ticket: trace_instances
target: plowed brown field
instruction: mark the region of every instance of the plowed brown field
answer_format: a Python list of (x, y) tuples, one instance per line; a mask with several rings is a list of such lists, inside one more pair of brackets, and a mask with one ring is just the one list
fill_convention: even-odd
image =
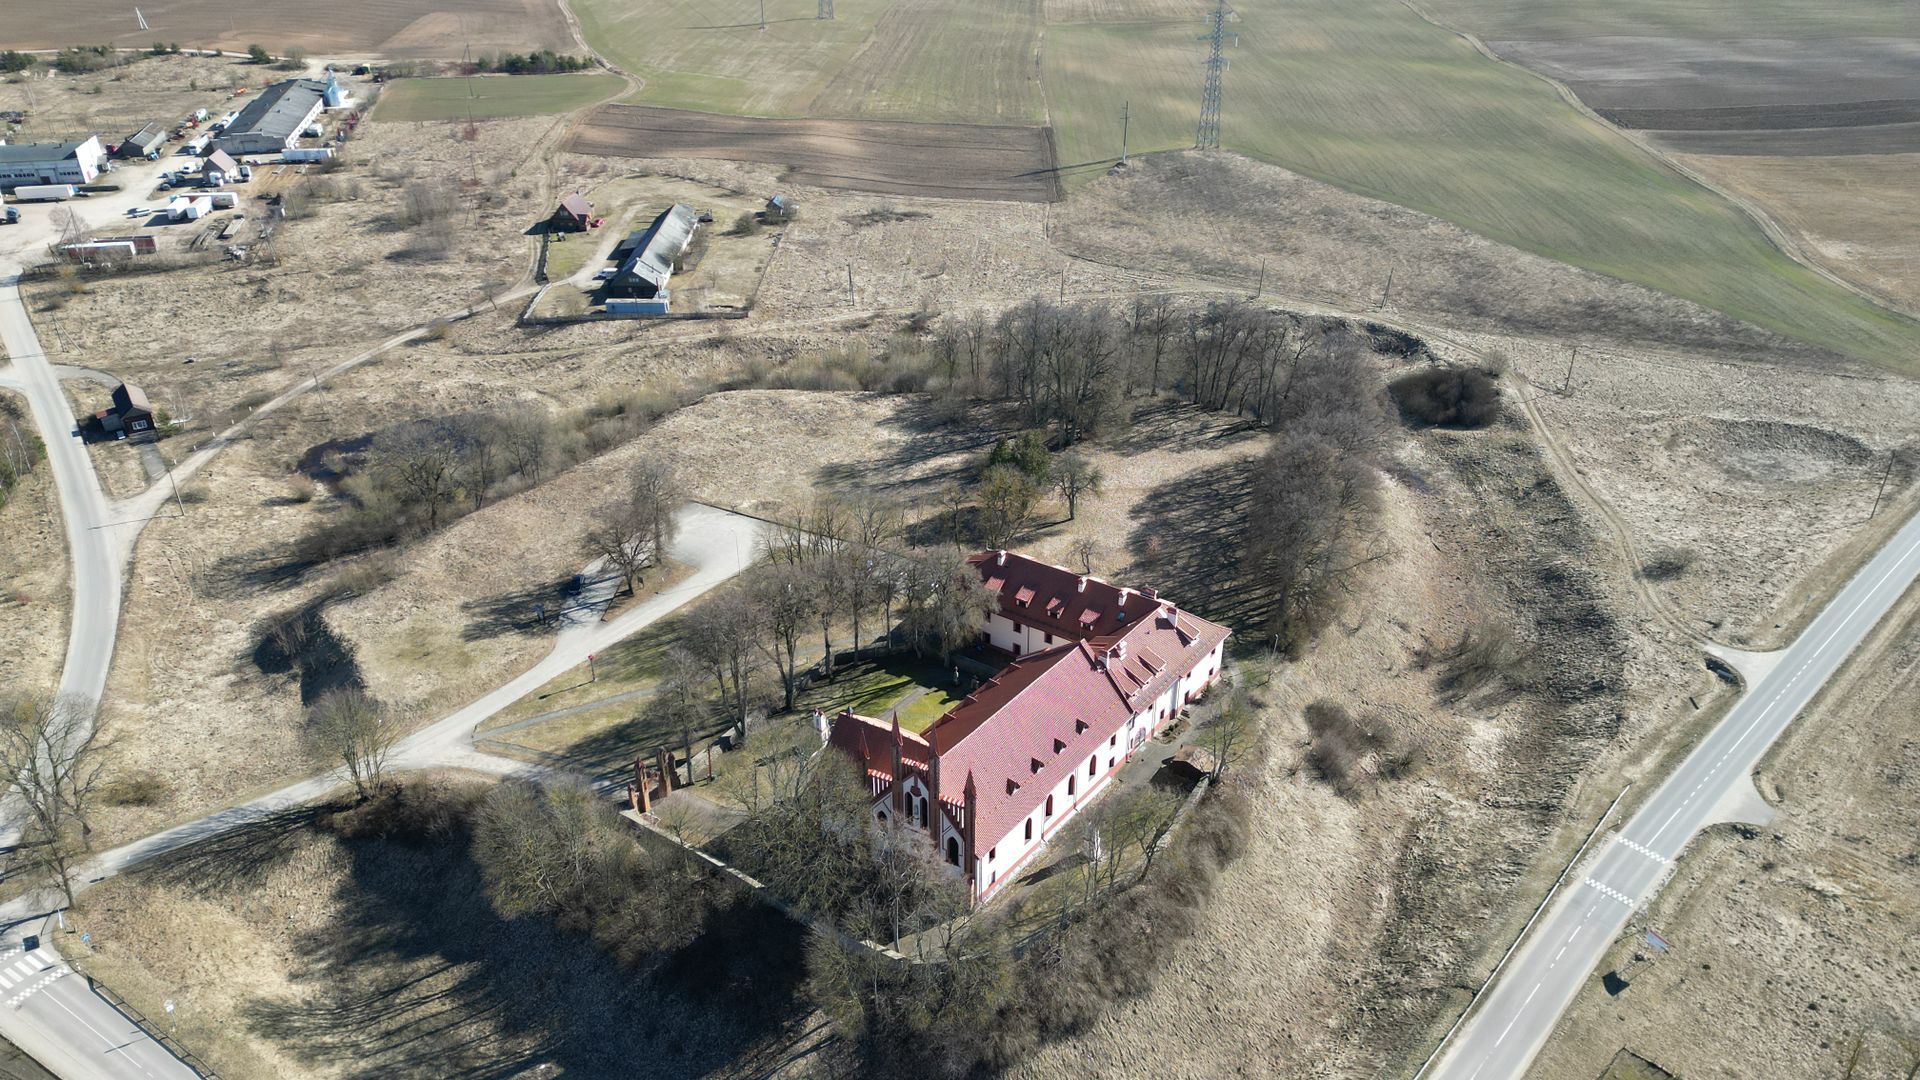
[(632, 105), (607, 105), (593, 112), (567, 147), (576, 153), (626, 157), (704, 158), (777, 164), (788, 168), (788, 181), (826, 188), (933, 197), (1042, 202), (1060, 197), (1050, 134), (1047, 128), (812, 119), (774, 119), (728, 116)]

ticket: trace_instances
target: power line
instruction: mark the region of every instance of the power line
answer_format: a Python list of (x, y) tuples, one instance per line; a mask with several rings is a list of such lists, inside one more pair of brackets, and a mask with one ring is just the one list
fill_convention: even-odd
[(1226, 66), (1224, 47), (1227, 35), (1225, 26), (1229, 12), (1224, 0), (1220, 0), (1210, 16), (1210, 32), (1201, 38), (1210, 42), (1210, 53), (1206, 65), (1206, 74), (1195, 144), (1195, 149), (1220, 149), (1220, 118), (1222, 91), (1222, 75)]

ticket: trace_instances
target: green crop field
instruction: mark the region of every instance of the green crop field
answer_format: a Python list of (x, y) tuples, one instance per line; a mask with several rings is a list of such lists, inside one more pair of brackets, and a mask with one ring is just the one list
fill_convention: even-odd
[[(1422, 210), (1516, 247), (1678, 295), (1770, 329), (1845, 353), (1910, 367), (1920, 355), (1920, 326), (1879, 308), (1784, 256), (1729, 202), (1676, 173), (1522, 69), (1496, 61), (1394, 0), (1237, 0), (1223, 121), (1225, 146), (1356, 192)], [(757, 30), (757, 4), (736, 0), (717, 5), (678, 0), (642, 12), (620, 0), (579, 0), (576, 9), (594, 46), (650, 82), (635, 100), (690, 109), (776, 116), (883, 116), (900, 119), (1002, 121), (1038, 114), (1051, 122), (1068, 176), (1089, 176), (1118, 153), (1121, 104), (1131, 107), (1134, 151), (1191, 146), (1204, 53), (1200, 19), (1173, 16), (1169, 0), (1105, 0), (1081, 5), (1073, 20), (1039, 27), (1029, 8), (998, 0), (958, 11), (930, 7), (936, 0), (839, 0), (832, 24), (788, 0), (768, 5), (769, 30)], [(1810, 0), (1755, 0), (1768, 25), (1791, 26), (1812, 9)], [(1478, 7), (1482, 23), (1525, 9), (1515, 0), (1447, 0), (1455, 8)], [(1037, 47), (1043, 109), (1034, 109), (1025, 78)], [(1573, 0), (1541, 0), (1550, 9), (1574, 16)], [(1651, 12), (1658, 0), (1622, 0)], [(1707, 0), (1716, 12), (1734, 0)]]
[(385, 85), (376, 109), (378, 119), (400, 121), (441, 121), (467, 118), (484, 119), (555, 114), (571, 111), (613, 96), (623, 87), (623, 79), (604, 72), (569, 74), (459, 77), (397, 80)]
[(758, 0), (670, 0), (642, 5), (626, 0), (576, 0), (572, 7), (590, 44), (621, 68), (644, 79), (647, 85), (632, 100), (652, 105), (760, 116), (799, 116), (855, 56), (888, 6), (887, 0), (837, 0), (835, 20), (815, 20), (816, 5), (808, 0), (775, 0), (767, 5), (767, 29), (760, 30)]
[[(1871, 359), (1910, 365), (1920, 352), (1920, 326), (1880, 309), (1785, 257), (1729, 202), (1672, 171), (1602, 123), (1588, 119), (1546, 83), (1515, 67), (1495, 62), (1391, 0), (1242, 0), (1224, 93), (1223, 140), (1227, 146), (1357, 192), (1419, 209), (1513, 246), (1675, 294), (1787, 335)], [(1062, 163), (1107, 159), (1118, 151), (1117, 103), (1130, 101), (1134, 148), (1191, 146), (1201, 59), (1191, 22), (1057, 26), (1048, 29), (1044, 76)]]
[(1029, 0), (981, 0), (963, 5), (940, 0), (837, 0), (834, 20), (815, 20), (816, 5), (802, 0), (772, 0), (766, 7), (767, 29), (760, 30), (758, 0), (672, 0), (642, 7), (623, 0), (579, 0), (573, 6), (594, 48), (647, 83), (631, 101), (658, 106), (773, 117), (857, 117), (976, 123), (1041, 122), (1043, 118), (1035, 53), (1041, 27), (1038, 7)]

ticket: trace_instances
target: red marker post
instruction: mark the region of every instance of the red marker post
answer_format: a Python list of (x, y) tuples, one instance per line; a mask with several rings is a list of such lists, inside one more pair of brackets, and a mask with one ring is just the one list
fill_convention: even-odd
[(589, 654), (588, 658), (590, 666), (590, 682), (597, 682), (597, 668), (595, 664), (596, 658), (595, 654)]

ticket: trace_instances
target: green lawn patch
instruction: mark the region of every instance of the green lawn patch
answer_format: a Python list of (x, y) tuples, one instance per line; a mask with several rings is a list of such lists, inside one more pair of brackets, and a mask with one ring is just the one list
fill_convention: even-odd
[(402, 79), (386, 84), (374, 113), (378, 119), (396, 121), (445, 121), (469, 118), (486, 119), (558, 114), (578, 109), (612, 97), (625, 85), (620, 77), (604, 72), (573, 74), (513, 75)]

